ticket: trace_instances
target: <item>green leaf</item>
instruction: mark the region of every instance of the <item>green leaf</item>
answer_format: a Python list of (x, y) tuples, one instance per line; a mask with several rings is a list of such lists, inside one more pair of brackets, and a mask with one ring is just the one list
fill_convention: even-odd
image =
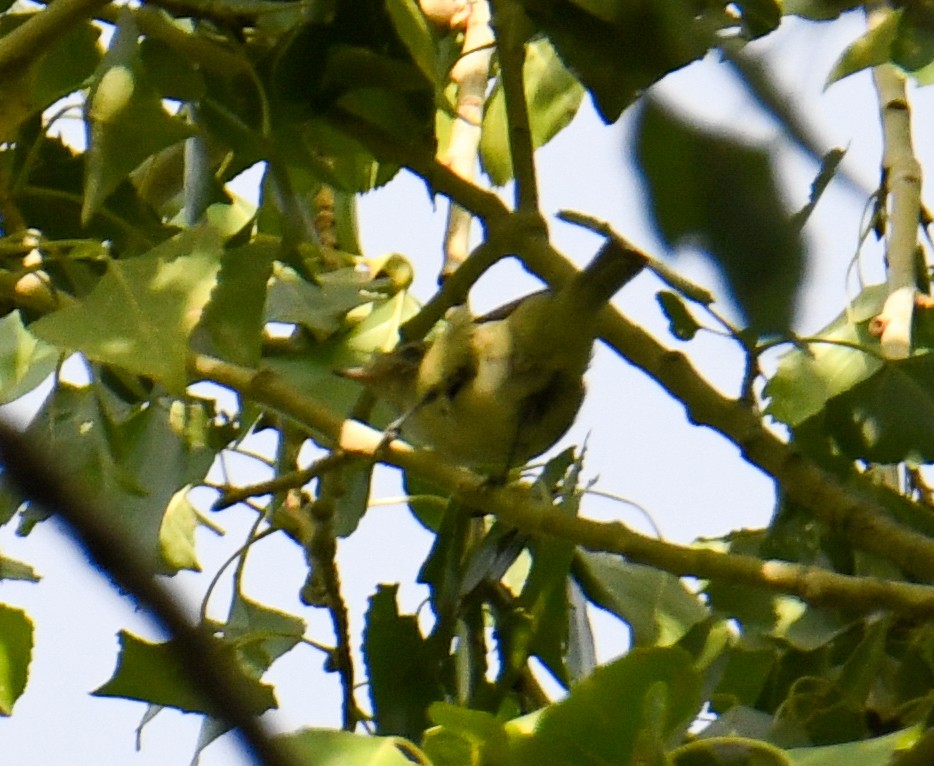
[(894, 763), (893, 758), (898, 752), (905, 749), (905, 744), (913, 734), (913, 730), (906, 729), (883, 736), (856, 742), (847, 742), (828, 746), (790, 749), (785, 751), (793, 766), (852, 766), (857, 763), (861, 766), (890, 766)]
[(256, 366), (261, 356), (265, 306), (267, 299), (267, 284), (272, 273), (272, 263), (279, 253), (279, 244), (254, 241), (240, 247), (226, 250), (221, 254), (216, 283), (200, 320), (193, 333), (192, 344), (199, 351), (239, 365)]
[(696, 596), (688, 591), (678, 577), (654, 568), (630, 563), (617, 556), (579, 551), (575, 557), (574, 576), (589, 600), (628, 623), (632, 630), (634, 646), (669, 646), (675, 644), (695, 625), (707, 618), (709, 611)]
[(434, 766), (463, 766), (476, 763), (491, 764), (508, 764), (508, 741), (514, 722), (504, 723), (488, 712), (468, 709), (444, 702), (432, 703), (429, 711), (431, 719), (436, 725), (424, 733), (423, 748)]
[(316, 766), (411, 766), (412, 762), (400, 748), (398, 739), (394, 737), (382, 737), (356, 734), (344, 731), (306, 728), (278, 737), (291, 751), (296, 763), (312, 763)]
[[(585, 90), (577, 80), (564, 66), (549, 41), (543, 38), (528, 44), (523, 68), (524, 90), (528, 106), (533, 148), (537, 149), (547, 143), (571, 122), (579, 108)], [(501, 80), (498, 80), (491, 95), (487, 100), (482, 125), (480, 152), (482, 166), (495, 185), (503, 185), (512, 179), (512, 164), (504, 95)]]
[(436, 665), (425, 639), (421, 634), (415, 615), (399, 615), (396, 602), (397, 586), (378, 586), (377, 592), (370, 598), (366, 614), (363, 647), (370, 692), (378, 733), (403, 735), (417, 742), (428, 724), (428, 705), (443, 698), (443, 691), (433, 670)]
[(884, 15), (881, 20), (846, 48), (835, 64), (827, 78), (827, 86), (861, 70), (888, 62), (890, 60), (892, 47), (898, 32), (900, 11), (888, 9), (882, 11)]
[(102, 392), (60, 384), (45, 403), (26, 432), (40, 447), (57, 456), (64, 469), (68, 471), (111, 512), (108, 520), (136, 543), (145, 561), (158, 571), (175, 572), (165, 554), (178, 560), (180, 539), (169, 535), (169, 550), (164, 550), (160, 535), (166, 510), (176, 492), (187, 485), (200, 482), (212, 464), (215, 453), (208, 445), (211, 412), (205, 403), (152, 401), (131, 409)]
[(533, 735), (517, 740), (513, 749), (515, 766), (604, 766), (611, 763), (625, 764), (636, 763), (646, 753), (662, 751), (671, 737), (684, 730), (700, 709), (700, 678), (687, 653), (679, 649), (635, 649), (629, 654), (596, 670), (573, 688), (564, 700), (545, 709), (539, 717)]
[[(107, 682), (92, 692), (93, 696), (125, 698), (178, 709), (187, 712), (196, 712), (210, 715), (215, 712), (197, 689), (188, 672), (177, 658), (182, 649), (174, 642), (153, 643), (125, 631), (119, 631), (120, 654), (114, 674)], [(218, 654), (230, 658), (226, 665), (231, 674), (235, 673), (245, 702), (257, 715), (277, 706), (270, 686), (251, 679), (238, 671), (239, 666), (233, 648), (217, 642)]]
[(386, 0), (386, 7), (396, 33), (407, 49), (412, 59), (427, 79), (438, 87), (442, 85), (437, 62), (437, 55), (433, 36), (427, 20), (418, 3), (413, 0)]
[(722, 272), (733, 295), (755, 331), (760, 334), (786, 334), (790, 326), (796, 293), (803, 272), (804, 250), (799, 231), (783, 207), (782, 196), (774, 174), (768, 149), (752, 147), (732, 138), (703, 131), (651, 100), (647, 100), (637, 117), (635, 151), (652, 203), (651, 210), (657, 229), (670, 247), (687, 245), (703, 247)]
[(330, 274), (326, 285), (322, 287), (303, 278), (291, 268), (277, 264), (273, 272), (273, 280), (267, 294), (265, 321), (281, 322), (301, 325), (319, 340), (324, 340), (341, 328), (347, 311), (371, 301), (374, 297), (365, 292), (367, 285), (355, 268), (347, 268)]
[[(5, 74), (0, 86), (0, 138), (12, 141), (16, 139), (19, 128), (26, 119), (50, 107), (55, 101), (79, 90), (98, 65), (101, 55), (98, 44), (100, 29), (91, 23), (77, 21), (46, 50), (35, 52), (30, 60), (22, 62)], [(4, 14), (0, 20), (0, 33), (5, 34), (35, 18), (36, 13)]]
[(828, 151), (822, 158), (820, 170), (811, 185), (811, 190), (808, 203), (793, 215), (792, 220), (799, 229), (803, 228), (816, 206), (819, 200), (835, 175), (839, 165), (846, 153), (845, 149), (835, 148)]
[(200, 523), (198, 512), (188, 498), (189, 487), (185, 487), (174, 494), (166, 508), (159, 530), (159, 542), (163, 560), (171, 572), (185, 569), (193, 571), (201, 571), (195, 545), (195, 532)]
[(227, 639), (235, 643), (239, 654), (247, 672), (253, 677), (259, 678), (279, 658), (290, 651), (302, 641), (307, 623), (302, 619), (251, 600), (239, 593), (234, 600), (229, 618), (223, 630)]
[(338, 537), (347, 537), (353, 533), (369, 507), (370, 489), (374, 466), (372, 462), (360, 460), (343, 465), (339, 470), (342, 491), (335, 503), (332, 531)]
[(128, 174), (149, 157), (193, 134), (193, 129), (182, 120), (172, 117), (165, 111), (159, 94), (147, 81), (145, 70), (140, 61), (139, 33), (130, 15), (124, 13), (109, 50), (96, 73), (86, 106), (86, 119), (89, 126), (89, 147), (86, 154), (86, 175), (82, 222), (87, 223), (98, 211), (105, 200), (127, 178)]
[(199, 100), (206, 95), (206, 84), (203, 76), (193, 62), (166, 43), (150, 37), (144, 37), (140, 44), (138, 52), (141, 68), (145, 75), (146, 80), (162, 98), (189, 102)]
[(55, 370), (60, 356), (55, 349), (39, 340), (23, 326), (20, 311), (13, 311), (0, 319), (0, 404), (6, 404), (30, 392), (44, 381)]
[(34, 582), (39, 582), (41, 577), (32, 566), (23, 562), (1, 555), (0, 556), (0, 581), (4, 580)]
[(33, 622), (24, 611), (6, 605), (0, 604), (0, 716), (8, 716), (12, 714), (14, 704), (24, 691), (27, 682), (33, 646)]
[(934, 58), (934, 11), (927, 2), (910, 2), (905, 4), (898, 22), (898, 33), (891, 47), (892, 62), (909, 71), (921, 69), (931, 63)]
[(849, 457), (885, 464), (907, 461), (923, 464), (934, 461), (934, 355), (926, 353), (900, 361), (890, 361), (872, 375), (827, 402), (824, 425), (840, 450)]
[[(869, 332), (868, 324), (881, 311), (887, 292), (886, 285), (874, 285), (863, 290), (842, 313), (814, 336), (816, 342), (810, 342), (783, 355), (775, 373), (767, 382), (762, 395), (770, 400), (765, 412), (790, 426), (797, 426), (822, 410), (830, 399), (848, 390), (880, 369), (882, 364), (879, 340)], [(819, 341), (828, 340), (852, 345), (838, 345)]]
[(709, 16), (678, 0), (655, 0), (651, 2), (572, 2), (568, 0), (521, 0), (526, 13), (548, 37), (567, 68), (577, 76), (590, 92), (602, 119), (608, 123), (615, 122), (625, 108), (633, 102), (640, 92), (669, 73), (703, 56), (715, 42), (717, 29), (734, 21), (714, 11)]
[(782, 5), (776, 0), (739, 0), (736, 4), (742, 12), (742, 19), (749, 36), (754, 39), (765, 35), (777, 28), (781, 20), (782, 14)]
[(221, 245), (219, 236), (209, 227), (200, 227), (179, 234), (141, 257), (109, 262), (107, 272), (91, 293), (78, 303), (47, 315), (31, 325), (30, 329), (37, 337), (61, 348), (82, 353), (92, 360), (114, 365), (132, 373), (152, 378), (174, 392), (183, 391), (188, 382), (187, 364), (190, 335), (211, 295), (220, 261)]
[(656, 298), (669, 323), (669, 330), (678, 340), (690, 341), (702, 327), (693, 316), (679, 295), (671, 291), (660, 291), (656, 294)]

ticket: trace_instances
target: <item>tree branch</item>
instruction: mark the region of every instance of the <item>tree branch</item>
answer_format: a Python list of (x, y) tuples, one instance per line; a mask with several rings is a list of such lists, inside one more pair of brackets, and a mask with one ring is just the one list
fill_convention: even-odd
[[(619, 523), (601, 523), (564, 514), (537, 499), (522, 486), (492, 487), (485, 477), (451, 464), (431, 451), (415, 449), (398, 439), (384, 445), (384, 434), (357, 421), (345, 420), (282, 381), (273, 372), (252, 370), (196, 354), (189, 363), (194, 376), (226, 386), (259, 403), (294, 418), (316, 433), (324, 444), (412, 471), (436, 486), (443, 488), (469, 508), (479, 508), (524, 531), (559, 537), (590, 550), (621, 554), (631, 561), (656, 567), (677, 575), (716, 579), (795, 595), (810, 604), (863, 612), (883, 608), (909, 614), (934, 615), (934, 587), (843, 575), (813, 567), (685, 547), (642, 536)], [(844, 519), (853, 527), (862, 526), (863, 542), (865, 535), (883, 534), (912, 555), (925, 558), (912, 568), (901, 554), (898, 563), (930, 575), (934, 568), (934, 542), (901, 528), (881, 516), (885, 512), (870, 501), (852, 496), (807, 461), (791, 453), (784, 444), (762, 446), (759, 441), (772, 437), (754, 420), (745, 449), (767, 464), (779, 454), (789, 463), (780, 472), (788, 481), (799, 480), (815, 494), (808, 505), (824, 503), (843, 508)], [(729, 429), (743, 426), (750, 411), (738, 405), (727, 407), (720, 400), (697, 403), (709, 405), (709, 409), (694, 412), (719, 423), (724, 415), (733, 422), (720, 423)], [(689, 378), (698, 376), (682, 357), (662, 349), (660, 361), (667, 360)], [(881, 517), (874, 528), (866, 515), (874, 513)], [(703, 396), (720, 396), (712, 388)]]
[(534, 149), (524, 85), (524, 68), (526, 53), (526, 37), (523, 27), (528, 25), (522, 7), (510, 0), (496, 0), (493, 4), (493, 26), (496, 33), (496, 45), (500, 63), (500, 75), (506, 107), (506, 115), (509, 132), (509, 147), (515, 185), (515, 209), (528, 214), (539, 213), (539, 200), (534, 159)]

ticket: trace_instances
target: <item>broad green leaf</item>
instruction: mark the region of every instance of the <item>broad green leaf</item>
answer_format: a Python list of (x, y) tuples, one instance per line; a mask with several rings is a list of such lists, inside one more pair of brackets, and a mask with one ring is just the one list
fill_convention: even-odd
[(671, 646), (682, 638), (693, 626), (706, 618), (710, 612), (696, 596), (688, 591), (677, 577), (654, 568), (630, 563), (617, 556), (579, 551), (575, 557), (574, 576), (589, 600), (628, 623), (632, 629), (634, 646)]
[(427, 79), (438, 87), (441, 85), (434, 40), (427, 20), (418, 3), (414, 0), (386, 0), (386, 7), (396, 33), (407, 49), (412, 59)]
[(894, 10), (886, 10), (884, 18), (847, 47), (835, 64), (827, 78), (827, 86), (854, 73), (890, 61), (892, 46), (897, 34), (901, 12)]
[(5, 580), (11, 580), (31, 582), (39, 582), (41, 578), (34, 568), (29, 564), (4, 556), (0, 553), (0, 581)]
[(372, 300), (373, 296), (366, 293), (367, 284), (356, 269), (349, 268), (330, 274), (326, 285), (322, 286), (302, 278), (292, 268), (276, 264), (266, 300), (265, 321), (280, 322), (301, 325), (319, 340), (324, 340), (340, 329), (348, 311)]
[(189, 487), (184, 487), (173, 495), (166, 508), (159, 530), (159, 542), (163, 559), (170, 571), (186, 570), (201, 571), (195, 545), (195, 532), (199, 525), (198, 511), (188, 498)]
[(145, 70), (141, 63), (137, 29), (129, 14), (123, 14), (110, 48), (97, 70), (86, 107), (89, 146), (86, 155), (86, 176), (82, 220), (85, 224), (92, 219), (106, 199), (127, 177), (129, 173), (149, 157), (193, 134), (191, 127), (166, 112), (159, 94), (147, 81)]
[(731, 292), (757, 334), (786, 334), (790, 327), (797, 289), (803, 272), (804, 250), (799, 230), (785, 210), (768, 149), (753, 147), (735, 139), (702, 130), (650, 99), (641, 107), (636, 126), (635, 154), (651, 200), (651, 211), (656, 227), (670, 247), (689, 245), (702, 247), (722, 271)]
[(14, 704), (24, 691), (27, 682), (33, 647), (33, 623), (29, 616), (23, 611), (0, 603), (0, 716), (8, 716), (12, 714)]
[(405, 750), (401, 749), (397, 738), (372, 736), (328, 729), (311, 729), (307, 728), (277, 737), (291, 750), (297, 763), (307, 763), (316, 766), (411, 766), (412, 762), (406, 754), (411, 746)]
[[(582, 100), (584, 89), (577, 80), (564, 66), (547, 39), (542, 38), (528, 43), (523, 71), (525, 96), (528, 104), (530, 126), (534, 149), (543, 146), (568, 125), (576, 114)], [(501, 81), (497, 81), (491, 96), (487, 100), (482, 125), (480, 152), (483, 168), (495, 185), (503, 185), (512, 179), (512, 165), (504, 94)]]
[(596, 670), (573, 688), (565, 699), (545, 709), (537, 720), (532, 734), (514, 742), (512, 750), (515, 766), (604, 766), (611, 763), (626, 764), (639, 762), (637, 758), (651, 752), (660, 752), (674, 734), (684, 731), (701, 707), (701, 680), (687, 653), (679, 649), (635, 649), (629, 654)]
[(267, 284), (272, 273), (273, 260), (279, 255), (279, 244), (255, 240), (240, 247), (226, 250), (221, 254), (216, 283), (192, 338), (193, 345), (197, 350), (233, 363), (248, 366), (257, 366), (261, 355), (265, 305), (267, 300)]
[(59, 354), (55, 349), (39, 340), (23, 326), (20, 311), (13, 311), (0, 319), (0, 404), (6, 404), (30, 392), (45, 380), (55, 369), (59, 359)]
[(693, 316), (679, 295), (671, 291), (659, 291), (656, 295), (656, 299), (669, 322), (669, 330), (678, 340), (690, 341), (702, 327)]
[[(109, 520), (137, 544), (142, 559), (158, 571), (175, 572), (174, 568), (166, 561), (160, 537), (165, 512), (176, 492), (187, 485), (201, 481), (213, 462), (215, 452), (207, 446), (210, 436), (210, 414), (204, 403), (154, 401), (130, 408), (104, 391), (96, 392), (90, 387), (78, 388), (60, 384), (45, 403), (27, 431), (40, 447), (57, 456), (63, 467), (100, 501), (100, 506), (113, 515)], [(168, 553), (177, 557), (179, 541), (174, 537)], [(26, 524), (34, 524), (37, 519), (32, 518)]]
[[(878, 314), (884, 304), (886, 289), (884, 285), (875, 285), (867, 288), (856, 297), (850, 306), (828, 325), (814, 336), (816, 340), (789, 352), (781, 358), (776, 372), (767, 382), (762, 395), (769, 399), (766, 413), (790, 426), (796, 426), (821, 411), (829, 399), (843, 393), (879, 370), (882, 364), (879, 340), (869, 333), (868, 326), (871, 319)], [(851, 345), (835, 345), (840, 342)], [(832, 341), (823, 344), (820, 340)]]
[[(180, 647), (172, 642), (153, 643), (125, 631), (118, 634), (120, 653), (114, 674), (107, 682), (92, 692), (93, 696), (125, 698), (178, 709), (187, 712), (210, 714), (214, 711), (199, 692), (178, 657)], [(258, 714), (277, 706), (270, 686), (251, 679), (238, 671), (239, 666), (232, 648), (217, 642), (218, 653), (228, 656), (227, 668), (231, 674), (236, 674), (244, 701)]]
[(601, 118), (608, 123), (615, 122), (625, 108), (635, 100), (639, 93), (668, 74), (703, 56), (716, 41), (716, 33), (722, 26), (735, 24), (734, 20), (713, 9), (708, 15), (679, 0), (656, 0), (650, 3), (590, 2), (586, 4), (564, 0), (522, 0), (521, 4), (530, 18), (547, 36), (566, 66), (589, 89)]
[(428, 706), (433, 702), (443, 698), (443, 692), (434, 672), (436, 662), (414, 615), (400, 615), (397, 608), (396, 597), (398, 586), (379, 586), (376, 593), (370, 597), (365, 619), (363, 649), (369, 683), (370, 696), (375, 714), (377, 733), (402, 735), (417, 742), (428, 724)]
[(82, 353), (92, 360), (114, 365), (132, 373), (153, 378), (172, 392), (182, 391), (188, 382), (187, 365), (190, 335), (211, 295), (220, 263), (221, 243), (217, 234), (208, 226), (183, 232), (140, 257), (108, 262), (108, 270), (91, 293), (77, 304), (47, 315), (30, 326), (36, 337), (61, 348)]

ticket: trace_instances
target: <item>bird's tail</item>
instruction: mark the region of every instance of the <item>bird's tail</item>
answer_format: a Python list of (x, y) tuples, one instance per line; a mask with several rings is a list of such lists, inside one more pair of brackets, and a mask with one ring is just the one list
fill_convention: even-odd
[(647, 263), (647, 256), (640, 251), (615, 238), (609, 238), (591, 261), (566, 287), (570, 295), (576, 293), (572, 299), (575, 305), (597, 305), (608, 302), (616, 292), (640, 273)]

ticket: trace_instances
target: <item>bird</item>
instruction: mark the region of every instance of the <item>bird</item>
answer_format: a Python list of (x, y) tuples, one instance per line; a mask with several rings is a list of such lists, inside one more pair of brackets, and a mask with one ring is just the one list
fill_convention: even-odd
[(584, 375), (588, 367), (604, 307), (617, 291), (637, 275), (648, 261), (645, 255), (616, 238), (608, 238), (590, 263), (562, 286), (533, 293), (481, 317), (473, 317), (464, 304), (450, 308), (440, 329), (424, 340), (403, 343), (390, 353), (378, 353), (362, 366), (342, 371), (343, 376), (360, 382), (391, 407), (399, 417), (386, 431), (393, 436), (400, 434), (415, 446), (428, 448), (465, 467), (501, 475), (547, 451), (564, 436), (574, 422), (585, 395)]

